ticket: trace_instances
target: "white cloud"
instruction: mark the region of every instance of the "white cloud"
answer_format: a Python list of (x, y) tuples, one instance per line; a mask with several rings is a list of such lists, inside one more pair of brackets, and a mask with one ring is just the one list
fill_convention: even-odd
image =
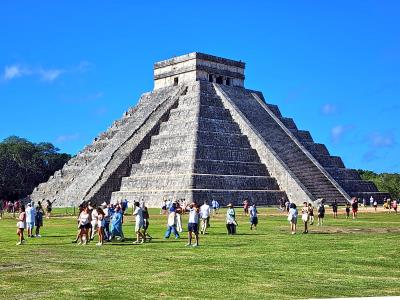
[(61, 143), (67, 142), (70, 141), (76, 140), (80, 137), (79, 133), (74, 133), (76, 134), (71, 134), (61, 135), (56, 138), (56, 142)]
[(52, 81), (58, 78), (61, 74), (65, 72), (64, 70), (60, 69), (47, 69), (49, 70), (44, 69), (40, 69), (39, 72), (40, 76), (42, 80), (51, 82)]
[(334, 143), (339, 143), (342, 138), (344, 135), (346, 133), (352, 129), (353, 129), (353, 126), (351, 125), (337, 125), (331, 129), (331, 138)]
[(394, 134), (387, 133), (389, 134), (383, 134), (378, 132), (374, 132), (369, 135), (369, 137), (370, 145), (375, 148), (391, 147), (395, 145), (395, 139), (393, 135)]
[(14, 78), (16, 78), (22, 76), (22, 72), (19, 66), (17, 65), (13, 65), (11, 66), (6, 66), (4, 69), (4, 74), (3, 76), (5, 80), (10, 80)]
[(328, 104), (324, 104), (321, 109), (322, 113), (326, 115), (334, 114), (337, 110), (337, 108), (334, 104), (326, 103)]

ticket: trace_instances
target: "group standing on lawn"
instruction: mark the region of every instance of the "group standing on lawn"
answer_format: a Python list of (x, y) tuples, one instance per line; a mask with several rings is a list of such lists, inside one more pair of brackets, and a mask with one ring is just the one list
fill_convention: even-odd
[[(89, 202), (83, 202), (79, 207), (77, 222), (78, 229), (76, 239), (72, 242), (84, 245), (93, 240), (97, 233), (98, 241), (96, 245), (101, 246), (106, 242), (110, 242), (114, 239), (121, 241), (125, 240), (123, 231), (124, 215), (129, 203), (125, 200), (120, 203), (112, 204), (103, 203), (97, 207)], [(185, 200), (178, 201), (170, 199), (164, 200), (160, 214), (167, 214), (167, 229), (163, 238), (168, 239), (172, 233), (176, 239), (180, 239), (180, 233), (183, 232), (181, 215), (186, 213), (190, 214), (187, 226), (188, 236), (187, 246), (199, 247), (199, 232), (204, 235), (210, 226), (210, 218), (212, 214), (217, 214), (220, 207), (218, 200), (212, 200), (211, 206), (205, 201), (201, 206), (194, 202), (187, 206)], [(40, 230), (43, 225), (43, 216), (50, 218), (53, 202), (47, 200), (46, 211), (39, 201), (36, 207), (32, 201), (25, 206), (20, 203), (18, 207), (20, 212), (17, 224), (17, 234), (19, 238), (17, 245), (23, 244), (25, 240), (24, 231), (26, 227), (28, 238), (41, 237)], [(143, 200), (133, 204), (133, 215), (135, 219), (135, 231), (136, 240), (132, 243), (139, 244), (151, 241), (152, 237), (148, 234), (149, 220), (149, 212)], [(298, 217), (299, 213), (296, 204), (281, 199), (281, 210), (286, 211), (292, 234), (296, 234)], [(304, 227), (304, 234), (309, 233), (309, 226), (314, 224), (314, 207), (312, 203), (304, 202), (301, 211), (301, 217)], [(228, 203), (225, 219), (228, 236), (236, 234), (237, 229), (236, 212), (233, 205)], [(243, 203), (243, 214), (250, 217), (250, 230), (256, 229), (258, 222), (258, 213), (256, 205), (245, 199)], [(345, 205), (346, 217), (350, 219), (350, 212), (353, 219), (357, 218), (360, 204), (357, 198), (352, 198), (350, 203)], [(325, 215), (325, 204), (320, 200), (316, 208), (318, 220), (317, 226), (323, 226)], [(397, 200), (386, 199), (384, 203), (384, 208), (397, 213)], [(334, 219), (338, 218), (338, 205), (335, 200), (331, 205)], [(377, 201), (371, 197), (368, 205), (377, 211)], [(365, 208), (368, 204), (364, 198), (361, 203)]]

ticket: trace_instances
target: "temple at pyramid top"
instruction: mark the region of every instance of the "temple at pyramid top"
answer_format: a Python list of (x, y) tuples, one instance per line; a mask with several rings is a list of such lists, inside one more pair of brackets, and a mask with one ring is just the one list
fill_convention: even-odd
[(154, 63), (154, 89), (164, 88), (170, 86), (176, 86), (182, 83), (187, 83), (195, 81), (205, 81), (229, 86), (244, 87), (244, 75), (245, 63), (243, 62), (219, 57), (198, 52), (194, 52), (184, 55)]

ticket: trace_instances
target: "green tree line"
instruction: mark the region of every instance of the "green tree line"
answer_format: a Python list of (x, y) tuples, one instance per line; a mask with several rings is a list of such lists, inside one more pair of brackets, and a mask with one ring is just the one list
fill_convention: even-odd
[(59, 153), (59, 149), (50, 143), (43, 142), (41, 143), (33, 143), (23, 138), (15, 136), (11, 136), (0, 142), (0, 199), (14, 200), (23, 198), (30, 194), (39, 183), (47, 181), (50, 176), (56, 171), (62, 168), (65, 163), (72, 157), (69, 154)]
[(400, 174), (398, 173), (381, 173), (379, 174), (371, 171), (365, 170), (358, 170), (358, 171), (361, 176), (363, 180), (373, 181), (376, 185), (379, 191), (384, 192), (389, 192), (393, 198), (398, 199), (400, 198)]

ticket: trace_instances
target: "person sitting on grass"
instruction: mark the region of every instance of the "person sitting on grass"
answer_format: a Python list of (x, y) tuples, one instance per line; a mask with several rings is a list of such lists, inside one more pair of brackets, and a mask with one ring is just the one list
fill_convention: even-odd
[(258, 222), (258, 212), (256, 206), (256, 204), (253, 204), (250, 208), (249, 212), (250, 214), (250, 225), (251, 223), (250, 229), (253, 230), (253, 226), (255, 230), (256, 230)]
[(40, 202), (38, 202), (38, 204), (36, 208), (35, 221), (36, 230), (35, 233), (35, 237), (41, 237), (40, 232), (40, 228), (43, 227), (43, 218), (44, 212), (42, 207), (41, 206)]
[(140, 231), (142, 230), (144, 225), (143, 218), (143, 210), (140, 206), (140, 203), (135, 201), (134, 206), (135, 211), (134, 209), (133, 215), (135, 218), (135, 225), (136, 241), (133, 242), (134, 244), (143, 243), (145, 242), (145, 235)]
[(318, 208), (318, 226), (322, 226), (323, 224), (323, 222), (325, 214), (325, 208), (323, 203), (321, 202)]
[(228, 209), (226, 215), (226, 225), (228, 233), (228, 235), (232, 235), (236, 234), (236, 229), (237, 223), (235, 218), (236, 216), (235, 211), (232, 204), (230, 202), (228, 205)]
[(19, 242), (15, 245), (20, 245), (25, 242), (24, 236), (24, 232), (26, 220), (25, 206), (21, 204), (20, 209), (20, 213), (18, 218), (17, 227), (17, 234), (19, 238)]
[(100, 206), (96, 209), (97, 213), (97, 228), (99, 240), (97, 244), (95, 245), (99, 246), (102, 246), (104, 242), (104, 237), (105, 215), (103, 210)]
[[(195, 203), (191, 203), (188, 209), (189, 213), (188, 228), (188, 242), (185, 246), (191, 246), (195, 247), (199, 246), (199, 236), (198, 232), (199, 214), (199, 210), (196, 204)], [(192, 246), (193, 233), (195, 237), (195, 242)]]
[(122, 208), (118, 205), (115, 206), (115, 211), (112, 215), (111, 222), (111, 235), (109, 240), (111, 241), (113, 238), (118, 237), (122, 243), (125, 240), (124, 237), (122, 225), (123, 225), (123, 215), (121, 209)]
[(304, 232), (302, 233), (306, 234), (308, 233), (308, 229), (309, 215), (309, 209), (308, 204), (307, 202), (303, 202), (304, 205), (302, 209), (302, 220), (304, 224)]
[(296, 234), (297, 227), (297, 223), (298, 213), (297, 207), (295, 203), (292, 203), (289, 205), (288, 220), (290, 223), (290, 227), (291, 233), (292, 235)]
[(168, 239), (170, 236), (172, 231), (173, 235), (174, 234), (176, 239), (179, 239), (180, 237), (176, 227), (177, 222), (176, 221), (176, 203), (173, 203), (169, 210), (169, 212), (167, 224), (167, 229), (164, 236), (164, 239)]

